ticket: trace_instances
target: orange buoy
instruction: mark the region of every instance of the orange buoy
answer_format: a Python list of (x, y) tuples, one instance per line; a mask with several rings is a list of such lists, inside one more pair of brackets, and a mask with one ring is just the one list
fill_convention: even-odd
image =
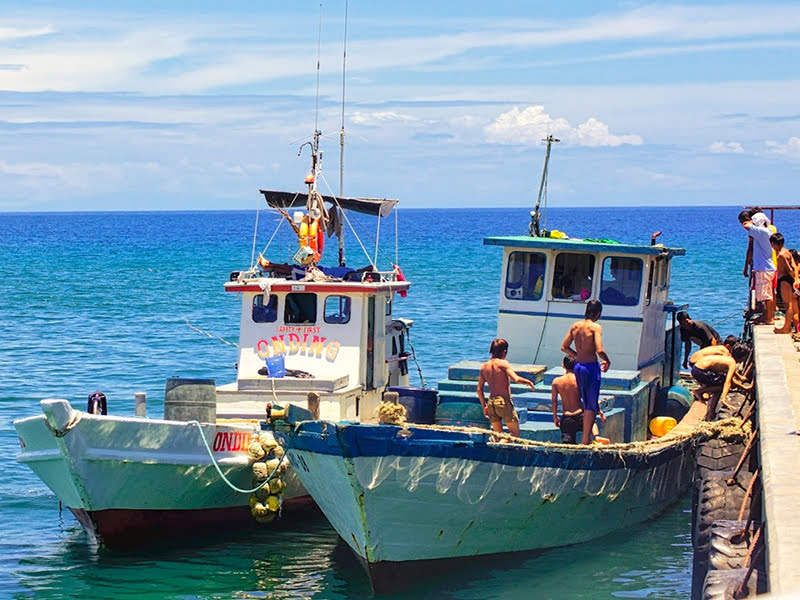
[(649, 427), (650, 432), (655, 436), (660, 437), (664, 435), (674, 428), (678, 424), (675, 418), (667, 416), (657, 416), (650, 420)]
[(302, 219), (299, 226), (299, 244), (301, 248), (309, 245), (309, 219), (306, 214)]

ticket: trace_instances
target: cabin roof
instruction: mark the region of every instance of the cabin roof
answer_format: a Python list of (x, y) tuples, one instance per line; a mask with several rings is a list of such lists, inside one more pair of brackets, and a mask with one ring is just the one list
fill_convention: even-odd
[(486, 236), (483, 241), (484, 245), (530, 248), (546, 250), (559, 250), (597, 253), (601, 252), (606, 253), (635, 255), (656, 255), (681, 256), (685, 255), (685, 248), (669, 248), (662, 245), (636, 245), (604, 242), (595, 240), (571, 239), (562, 239), (525, 236)]
[[(403, 281), (359, 282), (323, 282), (262, 278), (240, 281), (225, 282), (224, 287), (226, 292), (249, 292), (264, 293), (266, 288), (273, 292), (311, 292), (349, 294), (374, 294), (380, 291), (405, 291), (409, 289), (411, 282)], [(270, 283), (268, 288), (262, 287), (262, 283)]]

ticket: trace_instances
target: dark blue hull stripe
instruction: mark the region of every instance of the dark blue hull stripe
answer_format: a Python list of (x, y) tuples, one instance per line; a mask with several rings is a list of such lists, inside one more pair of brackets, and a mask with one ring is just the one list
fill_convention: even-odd
[[(499, 314), (508, 314), (533, 316), (564, 318), (579, 320), (583, 317), (579, 314), (573, 314), (559, 313), (540, 311), (526, 311), (518, 310), (500, 309)], [(599, 321), (608, 321), (643, 322), (643, 317), (630, 317), (608, 316), (602, 315)]]
[(293, 433), (275, 432), (278, 439), (293, 449), (327, 455), (336, 455), (346, 458), (389, 456), (455, 458), (520, 467), (545, 467), (572, 470), (649, 469), (683, 456), (690, 452), (694, 444), (690, 439), (648, 453), (605, 450), (576, 446), (571, 448), (502, 444), (489, 444), (490, 434), (460, 432), (408, 427), (409, 436), (399, 435), (401, 427), (388, 425), (348, 424), (315, 421), (300, 424)]

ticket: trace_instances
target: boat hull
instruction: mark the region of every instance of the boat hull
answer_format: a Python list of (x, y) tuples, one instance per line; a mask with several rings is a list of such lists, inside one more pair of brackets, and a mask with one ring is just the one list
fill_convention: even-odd
[[(254, 428), (250, 425), (219, 425), (92, 415), (74, 410), (65, 400), (46, 400), (41, 403), (45, 415), (15, 421), (21, 448), (16, 460), (29, 466), (88, 530), (108, 547), (130, 546), (184, 533), (196, 535), (199, 527), (229, 527), (254, 523), (247, 506), (251, 495), (233, 489), (223, 481), (209, 456), (205, 440), (220, 470), (234, 486), (244, 490), (252, 488), (252, 470), (247, 448)], [(286, 507), (307, 505), (310, 499), (291, 470), (287, 472)]]
[(424, 569), (424, 562), (541, 549), (579, 543), (656, 516), (679, 497), (691, 475), (693, 439), (688, 438), (651, 452), (588, 449), (575, 446), (492, 444), (490, 434), (388, 426), (322, 423), (305, 423), (287, 438), (291, 459), (300, 480), (342, 538), (367, 565), (377, 591), (382, 585), (377, 579), (412, 568)]

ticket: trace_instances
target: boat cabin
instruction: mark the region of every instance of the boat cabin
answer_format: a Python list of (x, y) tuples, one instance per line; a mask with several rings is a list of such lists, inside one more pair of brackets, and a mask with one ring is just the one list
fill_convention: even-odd
[(306, 406), (308, 391), (320, 394), (320, 418), (335, 420), (367, 419), (372, 417), (385, 387), (408, 385), (406, 334), (411, 322), (392, 318), (392, 307), (395, 294), (409, 289), (409, 283), (375, 273), (374, 280), (306, 281), (275, 277), (238, 277), (225, 284), (226, 291), (240, 293), (242, 298), (240, 324), (239, 353), (236, 382), (218, 388), (218, 418), (232, 418), (262, 410), (266, 402)]
[(612, 369), (640, 371), (641, 380), (646, 381), (661, 375), (665, 351), (666, 315), (672, 305), (668, 298), (672, 256), (685, 255), (685, 250), (658, 245), (640, 246), (601, 241), (523, 236), (486, 237), (483, 244), (503, 247), (503, 265), (499, 303), (497, 336), (509, 340), (509, 360), (514, 363), (560, 366), (563, 356), (561, 345), (571, 323), (584, 317), (586, 300), (599, 299), (604, 306), (600, 322), (603, 327), (603, 342), (612, 360)]

